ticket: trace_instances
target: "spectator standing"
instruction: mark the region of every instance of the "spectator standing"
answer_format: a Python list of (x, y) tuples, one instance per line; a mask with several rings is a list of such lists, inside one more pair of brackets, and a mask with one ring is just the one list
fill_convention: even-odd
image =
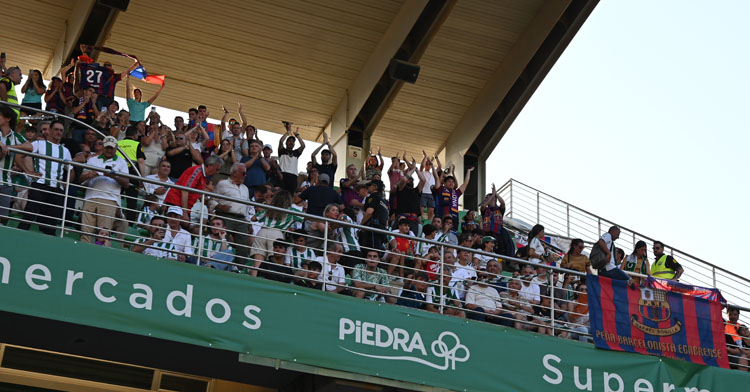
[(725, 324), (725, 337), (727, 348), (729, 362), (732, 369), (735, 369), (747, 371), (750, 363), (750, 349), (746, 346), (743, 338), (740, 333), (740, 328), (745, 327), (738, 322), (740, 312), (739, 308), (727, 307), (728, 320)]
[[(31, 185), (25, 212), (23, 216), (23, 222), (17, 227), (22, 230), (28, 230), (32, 222), (36, 220), (39, 224), (41, 232), (50, 235), (55, 235), (56, 227), (62, 215), (62, 206), (64, 202), (65, 187), (73, 180), (75, 176), (69, 165), (43, 159), (35, 158), (34, 163), (34, 172), (31, 176), (37, 178)], [(31, 152), (62, 160), (68, 162), (72, 161), (70, 151), (60, 144), (64, 130), (63, 122), (54, 119), (51, 123), (47, 140), (37, 140), (31, 143), (32, 147)]]
[(16, 153), (8, 151), (7, 147), (11, 147), (28, 151), (32, 151), (33, 147), (30, 141), (27, 141), (25, 137), (15, 131), (15, 114), (11, 108), (3, 104), (0, 104), (0, 219), (4, 225), (9, 214), (10, 201), (13, 194), (12, 169), (15, 161)]
[(315, 185), (308, 188), (300, 194), (298, 198), (308, 202), (307, 212), (312, 215), (323, 216), (323, 212), (326, 206), (333, 203), (339, 205), (343, 204), (340, 195), (333, 189), (329, 186), (330, 178), (327, 174), (321, 174), (319, 178), (319, 185)]
[[(384, 188), (384, 183), (380, 180), (371, 180), (367, 185), (369, 195), (365, 201), (364, 209), (365, 209), (361, 225), (383, 230), (387, 229), (389, 215), (388, 204), (383, 196)], [(369, 231), (364, 231), (361, 236), (361, 245), (366, 248), (384, 250), (384, 245), (388, 239), (385, 234)]]
[[(245, 219), (248, 207), (244, 204), (224, 199), (219, 199), (219, 203), (216, 207), (216, 214), (225, 218), (226, 227), (232, 235), (233, 241), (236, 245), (237, 257), (238, 255), (242, 264), (246, 263), (249, 255), (249, 222)], [(230, 178), (218, 182), (215, 192), (220, 195), (236, 199), (245, 200), (249, 200), (250, 195), (248, 189), (244, 184), (244, 180), (247, 173), (247, 170), (243, 164), (235, 163), (230, 170)]]
[[(171, 169), (171, 163), (166, 160), (161, 160), (159, 163), (158, 168), (156, 173), (145, 177), (146, 179), (157, 180), (167, 184), (176, 184), (169, 176)], [(169, 186), (162, 184), (156, 184), (148, 182), (143, 182), (144, 189), (146, 194), (155, 195), (158, 199), (158, 206), (161, 207), (165, 199), (170, 188)]]
[(146, 109), (159, 97), (164, 87), (164, 83), (163, 82), (154, 95), (146, 102), (142, 102), (142, 91), (137, 88), (133, 89), (131, 95), (131, 87), (129, 74), (126, 77), (126, 95), (127, 103), (130, 114), (130, 118), (132, 122), (145, 121), (146, 116), (145, 113)]
[(421, 189), (420, 202), (420, 209), (427, 209), (427, 219), (431, 221), (435, 214), (435, 198), (433, 194), (433, 189), (435, 185), (435, 177), (433, 173), (434, 167), (432, 159), (428, 157), (425, 151), (423, 149), (423, 158), (420, 166), (420, 170), (425, 181)]
[(187, 140), (186, 134), (177, 134), (175, 137), (175, 145), (166, 149), (166, 159), (170, 162), (171, 166), (170, 178), (175, 181), (193, 165), (201, 165), (203, 161), (200, 151), (195, 149)]
[[(42, 98), (46, 90), (41, 72), (38, 70), (30, 70), (26, 83), (23, 86), (21, 92), (25, 95), (21, 103), (25, 106), (31, 107), (42, 110)], [(34, 114), (33, 112), (28, 114)]]
[[(130, 161), (137, 165), (138, 170), (128, 162), (129, 173), (136, 176), (141, 175), (146, 175), (145, 170), (145, 156), (140, 142), (136, 140), (138, 132), (136, 127), (132, 126), (127, 129), (125, 139), (119, 141), (118, 145), (120, 149)], [(123, 193), (126, 197), (126, 210), (125, 215), (127, 220), (131, 222), (135, 221), (138, 213), (137, 208), (137, 201), (138, 193), (137, 188), (139, 184), (138, 181), (130, 180), (130, 185), (123, 188)], [(118, 156), (125, 158), (118, 150)]]
[[(286, 133), (280, 138), (278, 152), (279, 164), (283, 177), (282, 184), (282, 188), (292, 193), (297, 190), (298, 172), (298, 160), (306, 147), (302, 138), (300, 137), (298, 128), (294, 131), (294, 136), (291, 135), (291, 123), (285, 122)], [(300, 145), (296, 150), (294, 147), (297, 140)]]
[(654, 241), (653, 250), (655, 260), (650, 269), (654, 277), (678, 281), (684, 271), (683, 267), (670, 255), (664, 255), (664, 244), (660, 241)]
[[(311, 159), (313, 164), (313, 168), (317, 169), (320, 175), (325, 174), (327, 175), (329, 179), (334, 178), (337, 168), (337, 155), (335, 151), (332, 147), (329, 141), (328, 136), (324, 131), (323, 133), (324, 141), (311, 155)], [(321, 163), (319, 164), (316, 157), (319, 151), (321, 155)], [(329, 181), (328, 186), (333, 188), (333, 184)], [(327, 147), (327, 149), (321, 151), (322, 147)]]
[[(407, 161), (408, 169), (406, 175), (401, 178), (398, 184), (394, 185), (392, 191), (396, 196), (398, 202), (396, 206), (395, 213), (398, 221), (405, 218), (409, 223), (410, 230), (414, 233), (419, 233), (419, 218), (421, 214), (419, 205), (421, 197), (421, 190), (423, 187), (425, 179), (421, 171), (417, 170), (415, 161), (413, 157), (411, 162)], [(419, 179), (419, 183), (415, 187), (413, 178), (411, 173), (416, 172)]]
[[(220, 157), (213, 156), (206, 159), (205, 164), (194, 166), (182, 173), (176, 184), (182, 186), (199, 190), (206, 190), (206, 178), (216, 174), (223, 163)], [(177, 188), (170, 188), (165, 199), (166, 204), (183, 208), (182, 213), (185, 223), (190, 221), (189, 213), (196, 201), (200, 198), (200, 194), (176, 189)]]
[(251, 140), (249, 144), (249, 155), (242, 158), (240, 162), (244, 164), (247, 169), (247, 175), (244, 183), (252, 193), (256, 187), (258, 187), (266, 184), (266, 171), (271, 169), (271, 167), (267, 160), (264, 159), (262, 155), (262, 143), (257, 140)]
[(115, 216), (119, 213), (121, 200), (121, 189), (129, 185), (129, 179), (116, 175), (128, 173), (127, 164), (124, 159), (116, 155), (117, 140), (111, 136), (106, 136), (103, 142), (104, 150), (101, 155), (92, 157), (87, 161), (88, 165), (106, 169), (102, 171), (84, 170), (80, 177), (81, 183), (87, 187), (81, 217), (81, 229), (84, 233), (80, 238), (80, 242), (93, 243), (90, 233), (103, 229), (109, 232), (113, 226)]
[[(357, 167), (353, 164), (349, 164), (346, 169), (346, 177), (340, 179), (339, 183), (339, 187), (345, 208), (348, 207), (353, 207), (352, 202), (353, 200), (357, 199), (357, 193), (355, 187), (357, 184), (360, 177), (357, 173)], [(361, 169), (360, 172), (361, 175)]]
[(271, 155), (273, 151), (271, 144), (265, 144), (262, 150), (263, 155), (263, 159), (267, 162), (270, 168), (266, 172), (266, 182), (271, 185), (275, 187), (280, 187), (283, 179), (282, 173), (279, 166), (278, 161)]
[[(242, 138), (241, 131), (241, 127), (240, 123), (233, 119), (229, 119), (229, 132), (227, 135), (223, 135), (222, 139), (228, 139), (230, 142), (231, 148), (234, 152), (235, 156), (239, 158), (249, 155), (249, 147), (248, 140)], [(225, 127), (226, 120), (229, 115), (229, 112), (224, 105), (222, 107), (224, 114), (221, 120), (221, 129), (223, 130)], [(241, 113), (241, 105), (238, 104), (240, 111)]]
[[(89, 86), (78, 93), (77, 98), (73, 107), (72, 111), (74, 118), (87, 125), (93, 125), (95, 120), (99, 115), (99, 109), (96, 104), (97, 96), (94, 87)], [(76, 144), (80, 144), (84, 143), (84, 137), (88, 128), (86, 126), (76, 122), (72, 126), (72, 139)]]
[(481, 213), (481, 229), (487, 234), (499, 239), (503, 224), (503, 219), (506, 208), (504, 200), (499, 196), (494, 183), (492, 185), (492, 192), (486, 196), (479, 209)]
[(144, 137), (142, 137), (140, 141), (143, 145), (142, 149), (145, 155), (144, 164), (145, 172), (141, 174), (145, 176), (152, 174), (157, 171), (158, 166), (163, 157), (168, 146), (168, 142), (166, 133), (168, 130), (160, 128), (154, 116), (151, 120)]
[(221, 180), (229, 178), (230, 174), (231, 168), (234, 164), (239, 163), (235, 151), (232, 147), (232, 139), (223, 139), (221, 143), (218, 151), (214, 150), (212, 154), (220, 157), (224, 162), (219, 172), (216, 176)]
[(49, 88), (44, 95), (44, 100), (46, 104), (45, 109), (52, 112), (59, 113), (64, 113), (68, 101), (68, 97), (64, 92), (62, 79), (56, 76), (52, 78)]
[(470, 167), (467, 171), (464, 182), (457, 190), (455, 177), (449, 175), (441, 182), (438, 176), (437, 172), (432, 172), (436, 183), (441, 185), (432, 191), (437, 197), (436, 215), (443, 217), (448, 216), (452, 216), (454, 219), (454, 224), (458, 222), (459, 214), (459, 199), (464, 192), (470, 180), (471, 173), (474, 169), (474, 167)]
[(369, 151), (369, 155), (365, 165), (365, 180), (369, 181), (373, 179), (382, 179), (382, 172), (384, 165), (384, 163), (380, 147), (378, 147), (377, 156), (371, 152), (372, 150)]
[[(14, 66), (7, 69), (4, 77), (0, 78), (0, 101), (2, 101), (14, 104), (18, 104), (19, 103), (15, 86), (21, 83), (22, 75), (20, 68)], [(12, 107), (11, 110), (15, 113), (14, 122), (16, 125), (19, 121), (20, 111), (17, 107)]]

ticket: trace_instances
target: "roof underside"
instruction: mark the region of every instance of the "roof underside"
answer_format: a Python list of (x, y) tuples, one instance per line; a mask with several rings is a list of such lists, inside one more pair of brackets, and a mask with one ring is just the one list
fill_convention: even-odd
[[(131, 0), (127, 12), (120, 12), (104, 41), (107, 46), (122, 52), (135, 54), (151, 74), (167, 74), (167, 86), (158, 101), (159, 105), (183, 111), (200, 104), (207, 105), (214, 118), (219, 118), (222, 104), (234, 112), (238, 101), (242, 102), (249, 121), (261, 129), (282, 132), (281, 120), (294, 121), (306, 139), (318, 139), (340, 103), (406, 2), (402, 0), (322, 0), (290, 1), (184, 0)], [(461, 0), (455, 2), (447, 16), (431, 38), (419, 61), (421, 72), (416, 84), (403, 84), (374, 129), (371, 146), (383, 146), (384, 155), (392, 155), (405, 149), (417, 158), (423, 149), (432, 152), (442, 147), (491, 77), (496, 77), (514, 46), (525, 45), (523, 34), (546, 3), (541, 0)], [(29, 23), (21, 18), (10, 18), (6, 26), (20, 38), (4, 42), (3, 50), (9, 53), (8, 64), (44, 70), (50, 63), (71, 14), (73, 1), (27, 0), (17, 4), (20, 15), (35, 15), (46, 23)], [(124, 69), (132, 63), (128, 58), (101, 53), (99, 61), (111, 61), (117, 69)], [(157, 87), (137, 82), (147, 98)], [(124, 82), (117, 86), (117, 95), (124, 96)], [(533, 28), (551, 29), (552, 25)]]

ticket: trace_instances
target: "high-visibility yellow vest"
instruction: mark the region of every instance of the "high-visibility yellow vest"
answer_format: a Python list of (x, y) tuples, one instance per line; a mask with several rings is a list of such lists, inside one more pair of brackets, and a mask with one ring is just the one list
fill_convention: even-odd
[[(7, 102), (15, 104), (19, 104), (15, 88), (15, 84), (10, 78), (7, 77), (0, 79), (0, 81), (6, 81), (10, 84), (10, 88), (7, 92)], [(20, 116), (20, 111), (16, 106), (11, 108), (16, 114), (16, 120), (18, 120), (18, 116)]]
[(676, 271), (666, 267), (667, 255), (664, 254), (657, 260), (652, 264), (651, 268), (651, 272), (654, 277), (665, 279), (673, 279), (676, 273)]
[[(137, 150), (139, 143), (138, 141), (130, 139), (125, 139), (118, 142), (119, 147), (127, 156), (133, 163), (137, 162)], [(124, 158), (121, 152), (117, 150), (117, 155)], [(130, 166), (130, 163), (127, 164)]]

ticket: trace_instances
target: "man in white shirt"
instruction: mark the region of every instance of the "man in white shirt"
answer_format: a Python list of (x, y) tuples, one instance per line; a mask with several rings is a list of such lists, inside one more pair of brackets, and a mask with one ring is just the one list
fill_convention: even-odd
[(467, 317), (473, 319), (481, 321), (487, 321), (511, 327), (514, 325), (514, 317), (511, 313), (503, 311), (502, 306), (502, 300), (496, 289), (488, 285), (489, 276), (486, 270), (483, 269), (479, 271), (476, 284), (472, 285), (469, 289), (466, 296), (466, 308), (473, 311), (468, 313)]
[[(189, 254), (193, 254), (191, 243), (192, 242), (190, 233), (180, 226), (180, 219), (183, 214), (182, 208), (175, 206), (170, 206), (166, 213), (167, 219), (167, 227), (163, 242), (171, 244), (175, 251)], [(186, 257), (184, 254), (178, 254), (177, 259), (180, 261), (185, 261)]]
[[(291, 123), (285, 122), (286, 133), (280, 138), (278, 151), (279, 165), (283, 175), (282, 188), (292, 193), (297, 190), (298, 168), (298, 160), (305, 148), (305, 143), (296, 130), (293, 137), (291, 134)], [(294, 150), (295, 141), (299, 141), (300, 147)]]
[[(239, 259), (237, 263), (245, 263), (248, 261), (249, 249), (248, 232), (249, 226), (249, 222), (245, 219), (248, 205), (223, 199), (219, 199), (219, 204), (215, 207), (216, 214), (224, 218), (227, 231), (231, 234), (237, 255)], [(243, 163), (235, 163), (230, 170), (230, 177), (219, 182), (216, 187), (215, 192), (220, 195), (242, 200), (249, 200), (249, 191), (244, 182), (247, 173), (247, 169)]]
[[(27, 231), (34, 220), (38, 223), (40, 232), (50, 235), (55, 235), (59, 220), (62, 216), (62, 207), (65, 201), (65, 191), (68, 183), (74, 179), (75, 173), (68, 164), (62, 164), (55, 161), (34, 158), (34, 171), (32, 175), (36, 180), (32, 183), (28, 196), (28, 202), (23, 215), (23, 220), (17, 228)], [(69, 150), (60, 144), (64, 130), (63, 121), (55, 120), (51, 122), (47, 140), (36, 140), (31, 143), (33, 148), (31, 152), (70, 162), (72, 158)]]
[[(453, 275), (449, 286), (456, 288), (460, 299), (464, 300), (469, 285), (469, 281), (477, 277), (476, 271), (474, 267), (471, 263), (471, 254), (465, 250), (458, 250), (458, 261), (455, 262)], [(449, 262), (452, 258), (452, 251), (446, 250), (444, 256), (445, 260), (445, 264), (449, 264)], [(451, 256), (447, 256), (450, 252)]]
[[(157, 173), (144, 177), (147, 179), (157, 180), (165, 183), (174, 184), (174, 182), (169, 177), (171, 170), (171, 163), (166, 160), (161, 160), (158, 166)], [(144, 189), (146, 194), (154, 194), (158, 199), (158, 206), (161, 207), (168, 192), (170, 187), (158, 184), (147, 182), (143, 182)]]
[(325, 284), (325, 290), (329, 292), (341, 293), (346, 290), (346, 281), (344, 268), (339, 262), (343, 252), (343, 248), (341, 244), (336, 242), (330, 241), (327, 247), (326, 257), (319, 261), (323, 264), (322, 278)]
[(599, 275), (613, 279), (620, 280), (625, 280), (632, 284), (630, 276), (619, 268), (619, 263), (617, 263), (615, 258), (616, 256), (614, 242), (619, 238), (620, 230), (616, 225), (609, 228), (608, 232), (604, 233), (598, 241), (592, 246), (599, 246), (603, 252), (607, 255), (608, 262), (603, 269), (598, 270)]
[(529, 264), (523, 266), (523, 273), (521, 278), (522, 286), (519, 292), (519, 297), (534, 305), (537, 305), (541, 303), (541, 294), (539, 285), (533, 282), (535, 276), (533, 272), (533, 268)]
[(132, 245), (131, 251), (153, 256), (159, 258), (177, 259), (178, 257), (173, 253), (174, 247), (172, 244), (164, 240), (165, 230), (165, 225), (164, 218), (158, 216), (154, 216), (149, 223), (150, 238), (138, 238), (133, 246)]
[(92, 243), (92, 234), (102, 228), (108, 232), (112, 229), (114, 218), (120, 207), (121, 199), (121, 188), (129, 186), (129, 180), (115, 173), (128, 173), (128, 168), (126, 160), (116, 155), (117, 140), (111, 136), (106, 136), (103, 141), (104, 150), (101, 155), (92, 157), (87, 161), (88, 165), (104, 169), (103, 171), (84, 170), (80, 177), (81, 183), (86, 189), (81, 218), (81, 230), (85, 233), (80, 236), (80, 242)]

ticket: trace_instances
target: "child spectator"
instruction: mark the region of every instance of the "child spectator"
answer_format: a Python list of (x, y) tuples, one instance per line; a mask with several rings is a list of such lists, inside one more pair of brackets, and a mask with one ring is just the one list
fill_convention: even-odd
[[(426, 294), (428, 277), (426, 273), (422, 271), (420, 271), (415, 274), (413, 284), (408, 287), (403, 289), (401, 295), (395, 304), (418, 309), (426, 309)], [(410, 278), (413, 275), (409, 275)]]
[(306, 275), (306, 271), (309, 267), (309, 263), (315, 259), (315, 255), (312, 249), (307, 247), (306, 244), (307, 239), (304, 231), (298, 230), (292, 233), (292, 239), (295, 245), (288, 248), (285, 264), (290, 266), (296, 275), (303, 276), (301, 275)]

